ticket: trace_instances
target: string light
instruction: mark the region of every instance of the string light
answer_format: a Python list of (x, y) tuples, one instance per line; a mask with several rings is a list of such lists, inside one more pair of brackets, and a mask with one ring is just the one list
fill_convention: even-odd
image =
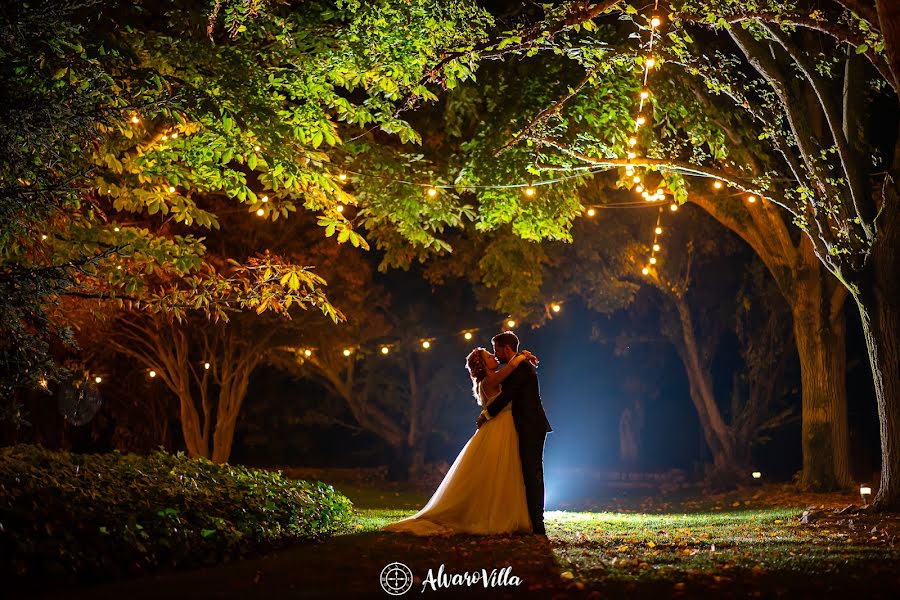
[(589, 208), (587, 212), (588, 217), (594, 217), (596, 214), (596, 210), (593, 208)]
[(723, 187), (723, 183), (721, 181), (717, 180), (713, 183), (713, 187), (716, 189), (720, 189)]
[(648, 267), (644, 267), (642, 270), (642, 272), (644, 275), (648, 275), (650, 271)]
[(561, 306), (557, 303), (555, 303), (551, 306), (551, 310), (556, 313), (559, 313), (561, 309)]
[(173, 139), (177, 139), (179, 135), (177, 132), (173, 132), (171, 135), (172, 140)]
[(645, 88), (640, 93), (640, 100), (644, 100), (648, 99), (649, 95), (649, 90)]
[(131, 118), (131, 122), (134, 124), (138, 124), (140, 121), (139, 117), (137, 115), (133, 115)]
[(429, 197), (434, 197), (436, 196), (438, 192), (436, 188), (432, 187), (429, 187), (426, 192)]
[(663, 230), (661, 227), (657, 226), (655, 229), (655, 233), (658, 235), (662, 234)]
[(747, 197), (747, 201), (750, 203), (755, 203), (756, 201), (756, 197), (753, 195), (751, 195)]
[(151, 369), (148, 374), (150, 378), (155, 378), (157, 375), (156, 371)]
[(343, 213), (345, 208), (344, 205), (339, 205), (336, 207), (336, 211), (339, 213)]
[(633, 182), (636, 183), (641, 183), (641, 177), (636, 175), (636, 176), (633, 177)]
[(261, 199), (261, 202), (266, 203), (269, 201), (269, 197), (267, 195), (263, 195)]
[(259, 152), (261, 149), (262, 148), (258, 145), (255, 145), (253, 149), (254, 149), (255, 152)]
[(755, 472), (752, 472), (752, 477), (755, 479), (760, 479), (762, 475), (761, 472), (757, 471), (753, 471)]
[(640, 126), (646, 123), (646, 119), (643, 115), (639, 115), (636, 120), (636, 124)]
[(174, 193), (176, 190), (177, 189), (173, 186), (170, 186), (168, 189), (169, 193)]
[(660, 245), (658, 244), (653, 244), (652, 248), (654, 252), (656, 252), (660, 251)]
[(467, 340), (471, 340), (473, 336), (471, 332), (465, 332), (464, 335), (464, 339)]
[(422, 346), (424, 349), (428, 349), (432, 346), (431, 345), (430, 341), (426, 340), (422, 342)]
[(205, 362), (204, 365), (204, 369), (209, 370), (211, 366), (212, 365), (208, 362)]
[(678, 205), (674, 203), (670, 205), (670, 209), (672, 212), (676, 212), (678, 209)]
[(312, 355), (312, 350), (308, 349), (307, 348), (304, 352), (304, 355), (307, 357), (311, 357)]
[(47, 236), (48, 237), (46, 234), (42, 234), (41, 236), (41, 240), (43, 241), (47, 240)]
[(529, 186), (524, 189), (524, 194), (529, 197), (531, 197), (535, 195), (536, 191), (534, 187), (530, 186)]
[(49, 382), (48, 381), (45, 377), (41, 377), (38, 382), (39, 387), (46, 390), (49, 386)]
[(646, 66), (649, 68), (651, 68), (655, 66), (655, 59), (651, 57), (647, 59), (646, 60)]
[(658, 262), (657, 261), (656, 257), (650, 257), (649, 262), (654, 265)]
[(630, 137), (632, 138), (629, 138), (629, 143), (631, 146), (635, 146), (637, 143), (638, 139), (634, 137)]
[(506, 323), (509, 328), (514, 328), (516, 325), (516, 321), (513, 319), (509, 319)]
[(661, 22), (658, 16), (653, 16), (651, 20), (651, 23), (652, 27), (657, 27), (659, 26)]
[(102, 377), (98, 376), (97, 375), (94, 379), (94, 380), (96, 384), (100, 384), (102, 381)]
[(262, 217), (265, 213), (264, 209), (261, 208), (256, 211), (257, 216), (258, 216)]
[(389, 352), (389, 348), (387, 346), (383, 346), (381, 349), (381, 353), (386, 356)]
[(345, 357), (349, 357), (352, 353), (353, 352), (349, 349), (345, 349), (343, 352), (343, 354)]
[(114, 228), (114, 232), (119, 232), (120, 230), (121, 229), (117, 226), (115, 227)]
[[(635, 191), (639, 193), (643, 193), (644, 191), (644, 189), (642, 185), (638, 185), (635, 187)], [(645, 196), (646, 198), (646, 194), (645, 192)]]

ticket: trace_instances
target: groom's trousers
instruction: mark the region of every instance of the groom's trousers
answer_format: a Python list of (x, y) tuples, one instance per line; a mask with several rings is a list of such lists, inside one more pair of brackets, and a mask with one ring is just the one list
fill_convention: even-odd
[(545, 534), (543, 515), (544, 505), (543, 452), (546, 436), (546, 432), (520, 434), (519, 450), (522, 469), (528, 510), (534, 533)]

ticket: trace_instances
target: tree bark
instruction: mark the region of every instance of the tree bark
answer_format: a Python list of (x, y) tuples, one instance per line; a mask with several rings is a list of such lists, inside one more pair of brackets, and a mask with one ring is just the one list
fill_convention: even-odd
[(900, 208), (897, 190), (891, 188), (882, 208), (882, 220), (879, 224), (879, 234), (873, 247), (868, 267), (852, 293), (859, 309), (873, 375), (880, 426), (881, 444), (881, 479), (874, 504), (881, 510), (900, 511), (900, 282), (896, 276), (900, 271), (900, 263), (896, 249), (900, 243)]
[(880, 29), (885, 42), (885, 51), (893, 78), (892, 84), (896, 93), (900, 94), (900, 4), (895, 0), (876, 0), (876, 6)]

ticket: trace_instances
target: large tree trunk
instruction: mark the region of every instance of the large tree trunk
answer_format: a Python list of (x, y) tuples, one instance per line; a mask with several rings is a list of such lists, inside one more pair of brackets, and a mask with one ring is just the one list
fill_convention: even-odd
[(843, 310), (845, 294), (842, 288), (825, 281), (825, 274), (817, 262), (798, 272), (791, 304), (793, 316), (794, 335), (800, 361), (802, 388), (802, 435), (803, 467), (800, 484), (806, 489), (824, 491), (849, 488), (853, 482), (850, 469), (846, 382), (846, 321)]
[(878, 234), (864, 278), (858, 283), (854, 297), (859, 309), (868, 350), (873, 377), (880, 424), (881, 444), (881, 479), (875, 503), (879, 509), (894, 511), (900, 510), (900, 338), (900, 281), (897, 276), (900, 271), (897, 248), (900, 243), (900, 207), (896, 206), (898, 198), (895, 192), (885, 203)]

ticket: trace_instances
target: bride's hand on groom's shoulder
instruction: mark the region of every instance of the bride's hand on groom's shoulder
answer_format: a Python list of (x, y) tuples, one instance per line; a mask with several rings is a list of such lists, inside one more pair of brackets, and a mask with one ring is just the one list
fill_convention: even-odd
[(539, 361), (537, 357), (529, 351), (524, 350), (520, 353), (525, 356), (525, 360), (532, 364), (534, 367), (538, 367)]

